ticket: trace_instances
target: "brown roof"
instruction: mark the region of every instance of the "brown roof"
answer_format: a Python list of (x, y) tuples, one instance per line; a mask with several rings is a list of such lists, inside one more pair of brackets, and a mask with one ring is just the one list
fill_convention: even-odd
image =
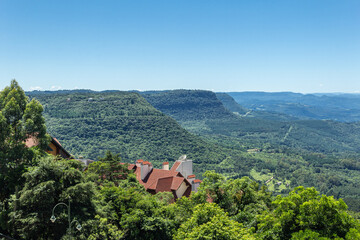
[(180, 164), (179, 160), (178, 162), (177, 160), (173, 165), (171, 169), (171, 171), (176, 171), (176, 170)]
[[(128, 164), (128, 170), (132, 170), (135, 166), (135, 164)], [(121, 165), (125, 165), (127, 163), (120, 163)]]
[(185, 180), (183, 177), (173, 177), (172, 185), (171, 186), (171, 190), (177, 190), (180, 186)]
[(130, 170), (135, 169), (133, 168), (137, 165), (133, 164), (129, 164), (128, 166), (128, 170)]
[[(26, 139), (25, 143), (26, 147), (30, 148), (38, 145), (39, 143), (35, 136), (30, 136), (30, 137)], [(51, 138), (51, 143), (52, 143), (64, 152), (67, 158), (70, 158), (71, 156), (71, 154), (65, 149), (64, 148), (56, 138), (52, 137)]]
[(54, 140), (59, 146), (63, 146), (61, 144), (57, 139), (58, 138), (53, 137), (52, 140)]
[[(141, 167), (135, 167), (135, 174), (140, 184), (142, 184), (145, 188), (145, 189), (154, 191), (155, 193), (160, 192), (168, 191), (169, 192), (176, 191), (184, 181), (188, 186), (191, 190), (190, 184), (181, 174), (181, 173), (174, 171), (170, 170), (156, 169), (153, 168), (148, 175), (144, 180), (145, 181), (141, 180)], [(186, 194), (189, 195), (190, 193)]]

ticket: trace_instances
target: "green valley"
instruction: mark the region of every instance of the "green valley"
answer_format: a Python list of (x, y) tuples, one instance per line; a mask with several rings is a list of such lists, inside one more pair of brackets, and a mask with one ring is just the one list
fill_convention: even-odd
[(235, 178), (249, 176), (279, 193), (286, 193), (293, 187), (298, 185), (315, 186), (322, 192), (345, 198), (352, 209), (360, 209), (358, 202), (360, 194), (358, 185), (357, 150), (359, 136), (356, 123), (343, 123), (328, 121), (290, 121), (291, 118), (283, 114), (254, 111), (249, 112), (238, 104), (228, 95), (202, 91), (179, 90), (173, 91), (131, 92), (108, 91), (100, 92), (77, 90), (78, 91), (30, 92), (29, 97), (36, 97), (44, 106), (44, 115), (50, 133), (59, 139), (68, 150), (77, 156), (96, 159), (109, 150), (120, 155), (125, 162), (133, 162), (140, 158), (151, 161), (158, 167), (163, 161), (174, 161), (180, 154), (186, 154), (195, 161), (195, 173), (199, 175), (206, 170), (214, 170), (228, 177)]
[[(348, 168), (343, 164), (348, 161), (354, 164), (358, 164), (360, 132), (358, 123), (344, 123), (332, 121), (314, 120), (296, 120), (292, 117), (277, 113), (271, 113), (260, 111), (251, 111), (244, 114), (246, 110), (233, 101), (230, 96), (222, 94), (218, 97), (211, 92), (201, 91), (174, 90), (173, 91), (141, 93), (156, 108), (177, 120), (187, 130), (200, 136), (207, 141), (217, 144), (225, 148), (240, 151), (243, 158), (254, 164), (244, 167), (241, 161), (234, 160), (231, 155), (219, 165), (219, 171), (236, 178), (244, 174), (237, 175), (237, 171), (242, 168), (246, 169), (246, 174), (263, 183), (272, 176), (271, 188), (278, 192), (287, 192), (286, 186), (304, 185), (309, 186), (316, 186), (323, 193), (330, 193), (338, 197), (346, 198), (350, 205), (356, 209), (360, 207), (358, 203), (360, 194), (358, 189), (359, 172), (354, 168)], [(188, 103), (182, 113), (182, 105), (175, 104), (179, 101)], [(229, 112), (238, 112), (229, 116)], [(202, 97), (196, 100), (196, 96)]]

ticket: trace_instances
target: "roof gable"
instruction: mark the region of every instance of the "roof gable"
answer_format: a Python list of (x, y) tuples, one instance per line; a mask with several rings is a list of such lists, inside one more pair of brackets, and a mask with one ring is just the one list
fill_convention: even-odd
[[(181, 173), (176, 171), (172, 169), (171, 170), (157, 169), (152, 169), (145, 178), (144, 180), (141, 180), (141, 167), (133, 165), (132, 169), (135, 169), (135, 173), (136, 177), (141, 184), (148, 190), (154, 191), (155, 193), (162, 192), (170, 192), (178, 190), (182, 183), (185, 182), (191, 192), (191, 185), (188, 180), (183, 177)], [(176, 164), (178, 165), (174, 167), (176, 167), (180, 164)]]

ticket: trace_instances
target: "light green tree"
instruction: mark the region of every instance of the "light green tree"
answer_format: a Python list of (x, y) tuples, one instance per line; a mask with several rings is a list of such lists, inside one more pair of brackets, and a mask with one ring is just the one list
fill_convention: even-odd
[(347, 207), (343, 200), (336, 200), (331, 196), (321, 195), (313, 188), (305, 188), (301, 186), (296, 188), (286, 196), (277, 196), (276, 200), (273, 202), (274, 210), (270, 212), (265, 212), (259, 217), (258, 232), (262, 239), (294, 239), (320, 239), (325, 238), (334, 239), (338, 238), (344, 239), (350, 231), (353, 237), (357, 235), (359, 228), (359, 222), (346, 212)]
[(210, 200), (218, 205), (228, 213), (231, 218), (243, 224), (248, 227), (254, 227), (256, 224), (256, 216), (265, 210), (267, 210), (271, 202), (271, 194), (264, 187), (260, 187), (258, 183), (247, 177), (244, 177), (240, 179), (225, 179), (224, 176), (213, 171), (207, 171), (204, 175), (204, 179), (198, 192), (191, 196), (193, 201), (197, 203), (204, 203)]
[(224, 240), (251, 239), (255, 239), (255, 235), (248, 229), (243, 227), (242, 224), (230, 219), (227, 213), (216, 204), (214, 203), (207, 203), (203, 204), (197, 205), (194, 209), (192, 217), (182, 224), (174, 236), (174, 240), (196, 240), (215, 239)]

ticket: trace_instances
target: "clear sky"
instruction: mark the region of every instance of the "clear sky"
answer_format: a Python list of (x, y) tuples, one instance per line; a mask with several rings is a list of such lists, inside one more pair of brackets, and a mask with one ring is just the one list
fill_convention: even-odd
[(9, 84), (14, 77), (25, 90), (71, 89), (80, 88), (99, 90), (113, 89), (123, 90), (202, 89), (218, 91), (290, 91), (307, 93), (312, 92), (360, 92), (360, 0), (225, 0), (173, 0), (116, 0), (112, 1), (72, 0), (51, 1), (47, 0), (0, 0), (0, 89)]

